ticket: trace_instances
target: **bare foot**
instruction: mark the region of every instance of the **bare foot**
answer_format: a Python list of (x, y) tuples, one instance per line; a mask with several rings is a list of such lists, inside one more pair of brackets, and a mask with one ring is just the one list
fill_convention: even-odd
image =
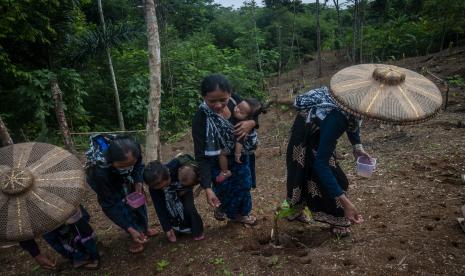
[(195, 242), (196, 241), (200, 241), (205, 239), (205, 238), (204, 234), (201, 235), (197, 237), (194, 237)]
[(54, 270), (57, 268), (56, 265), (56, 261), (53, 261), (46, 256), (47, 255), (39, 254), (34, 258), (36, 261), (42, 268), (50, 270)]
[(239, 214), (236, 219), (232, 220), (234, 222), (241, 223), (245, 225), (248, 225), (253, 226), (257, 224), (257, 220), (255, 216), (250, 215), (244, 216), (240, 216)]
[(158, 235), (159, 233), (159, 231), (155, 228), (150, 228), (146, 231), (148, 232), (146, 233), (148, 237), (152, 237)]
[(142, 243), (132, 242), (131, 241), (131, 245), (129, 247), (129, 251), (134, 254), (142, 252), (144, 249), (144, 245)]
[(177, 241), (176, 236), (173, 229), (172, 229), (166, 233), (167, 238), (170, 242), (174, 242), (173, 243)]

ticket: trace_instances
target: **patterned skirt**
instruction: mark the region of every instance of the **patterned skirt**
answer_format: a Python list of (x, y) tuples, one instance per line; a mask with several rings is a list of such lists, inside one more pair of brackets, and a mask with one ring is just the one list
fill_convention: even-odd
[(249, 162), (250, 156), (243, 154), (241, 158), (241, 164), (236, 163), (233, 156), (228, 156), (228, 168), (232, 171), (232, 176), (228, 178), (222, 183), (216, 183), (214, 179), (221, 172), (218, 161), (211, 163), (213, 187), (213, 190), (219, 199), (221, 203), (220, 207), (221, 211), (225, 213), (229, 219), (235, 219), (238, 215), (245, 216), (249, 215), (252, 209), (252, 195), (251, 197), (252, 180)]
[[(313, 169), (313, 164), (318, 146), (319, 142), (319, 127), (315, 124), (306, 124), (306, 113), (298, 113), (291, 130), (291, 134), (287, 150), (287, 199), (291, 206), (298, 209), (303, 209), (306, 205), (311, 210), (313, 219), (320, 222), (327, 223), (333, 226), (340, 226), (345, 227), (350, 226), (350, 222), (344, 215), (344, 211), (338, 199), (335, 199), (327, 195)], [(347, 191), (348, 187), (348, 180), (345, 174), (337, 162), (334, 153), (329, 162), (330, 167), (340, 186), (343, 190)]]

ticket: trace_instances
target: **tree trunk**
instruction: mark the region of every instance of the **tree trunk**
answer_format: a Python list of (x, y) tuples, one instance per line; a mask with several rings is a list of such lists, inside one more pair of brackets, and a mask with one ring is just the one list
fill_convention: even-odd
[(363, 63), (363, 25), (365, 8), (365, 4), (363, 0), (361, 0), (359, 4), (360, 8), (359, 25), (359, 48), (360, 46), (359, 53), (359, 63)]
[(340, 9), (339, 0), (333, 0), (334, 5), (335, 5), (337, 16), (337, 23), (336, 38), (337, 42), (338, 42), (336, 50), (339, 50), (341, 47), (340, 42), (341, 44), (341, 31), (340, 14)]
[(441, 52), (444, 48), (445, 39), (446, 31), (446, 22), (445, 24), (446, 19), (445, 18), (442, 25), (441, 38), (440, 46), (440, 50)]
[(161, 98), (161, 64), (160, 45), (157, 20), (154, 0), (145, 0), (145, 16), (147, 28), (148, 47), (149, 59), (150, 83), (149, 101), (148, 108), (146, 129), (147, 131), (146, 140), (145, 157), (147, 162), (160, 159), (159, 118), (159, 114)]
[(278, 36), (278, 40), (279, 54), (278, 71), (278, 86), (280, 85), (281, 81), (281, 75), (282, 59), (282, 55), (281, 38), (281, 25), (277, 26)]
[(356, 63), (356, 49), (357, 31), (357, 24), (358, 10), (357, 0), (354, 0), (354, 10), (353, 29), (353, 40), (352, 55), (352, 59), (353, 63)]
[(13, 141), (10, 135), (9, 134), (8, 130), (1, 117), (0, 118), (0, 147), (11, 145), (13, 144)]
[(287, 63), (291, 65), (294, 60), (294, 42), (296, 38), (295, 37), (295, 30), (296, 12), (296, 0), (294, 0), (293, 3), (293, 15), (292, 32), (292, 38), (291, 42), (290, 55)]
[[(118, 120), (119, 126), (121, 130), (125, 130), (124, 120), (121, 108), (119, 95), (118, 88), (115, 75), (110, 52), (110, 50), (106, 45), (105, 49), (107, 57), (109, 69), (111, 74), (112, 84), (113, 84), (115, 100), (117, 116), (118, 116)], [(103, 12), (101, 0), (97, 0), (101, 24), (102, 24), (103, 32), (106, 33), (106, 27)]]
[(264, 75), (262, 67), (262, 60), (261, 55), (258, 38), (258, 31), (256, 21), (256, 5), (255, 1), (251, 1), (252, 7), (252, 13), (254, 29), (254, 35), (256, 47), (257, 63), (260, 74), (261, 85), (263, 89), (264, 88), (266, 87), (266, 82), (264, 78)]
[(317, 7), (317, 76), (319, 79), (322, 75), (321, 54), (321, 39), (320, 20), (320, 7), (319, 0), (316, 1)]
[(258, 36), (256, 20), (256, 16), (255, 11), (256, 5), (255, 1), (251, 1), (252, 9), (252, 13), (254, 28), (254, 35), (256, 47), (257, 57), (257, 62), (260, 74), (261, 74), (263, 78), (262, 65), (260, 50), (258, 40)]
[(445, 38), (446, 34), (447, 26), (446, 24), (449, 13), (450, 2), (449, 0), (442, 4), (443, 11), (442, 18), (441, 38), (440, 46), (440, 50), (441, 52), (444, 48)]
[(75, 146), (70, 134), (69, 128), (67, 123), (65, 114), (63, 106), (62, 92), (59, 86), (57, 79), (52, 78), (50, 81), (51, 90), (55, 108), (55, 112), (60, 131), (63, 137), (64, 144), (65, 148), (73, 154), (77, 156), (78, 154), (75, 148)]
[(303, 61), (300, 51), (300, 46), (298, 38), (298, 36), (297, 35), (296, 40), (297, 56), (299, 63), (301, 77), (302, 83), (302, 87), (304, 87), (306, 86), (304, 70)]

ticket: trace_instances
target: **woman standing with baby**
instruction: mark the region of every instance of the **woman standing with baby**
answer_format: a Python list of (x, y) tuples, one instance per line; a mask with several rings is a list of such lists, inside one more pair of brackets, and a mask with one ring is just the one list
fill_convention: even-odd
[[(252, 119), (236, 120), (234, 115), (235, 111), (244, 111), (235, 108), (243, 102), (239, 96), (234, 94), (228, 81), (224, 76), (216, 74), (205, 77), (201, 85), (201, 94), (204, 100), (193, 118), (192, 133), (194, 143), (195, 157), (200, 167), (200, 184), (205, 190), (208, 203), (216, 208), (214, 217), (218, 220), (223, 220), (227, 218), (231, 221), (252, 225), (256, 224), (256, 218), (251, 215), (252, 205), (251, 189), (253, 184), (250, 162), (250, 156), (246, 154), (238, 155), (236, 143), (242, 143), (243, 148), (248, 148), (248, 143), (253, 144), (256, 137), (249, 135), (257, 125), (256, 118), (258, 114), (253, 114)], [(220, 168), (220, 156), (226, 152), (227, 167), (222, 160)], [(223, 173), (225, 177), (218, 178)], [(234, 160), (237, 155), (239, 160)]]

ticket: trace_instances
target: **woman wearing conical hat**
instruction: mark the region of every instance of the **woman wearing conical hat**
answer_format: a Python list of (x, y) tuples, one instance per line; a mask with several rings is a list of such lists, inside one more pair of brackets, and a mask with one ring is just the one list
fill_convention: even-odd
[[(95, 237), (95, 233), (89, 223), (90, 217), (84, 206), (80, 206), (76, 211), (74, 215), (69, 218), (66, 222), (57, 228), (43, 235), (43, 239), (59, 254), (64, 258), (69, 260), (74, 268), (97, 269), (99, 265), (100, 258)], [(41, 252), (40, 248), (34, 239), (19, 242), (20, 246), (30, 254), (42, 268), (50, 270), (58, 270), (57, 263)]]
[(337, 141), (345, 132), (354, 148), (354, 157), (369, 156), (364, 150), (361, 143), (359, 126), (362, 118), (398, 124), (411, 124), (426, 120), (438, 113), (442, 103), (441, 93), (433, 83), (421, 75), (406, 69), (390, 65), (376, 64), (362, 64), (343, 69), (332, 77), (330, 88), (324, 87), (312, 90), (297, 97), (294, 104), (299, 112), (292, 127), (287, 153), (287, 199), (294, 207), (309, 207), (315, 220), (329, 224), (333, 233), (345, 236), (350, 233), (349, 228), (351, 224), (363, 223), (363, 217), (347, 196), (348, 179), (338, 164), (335, 153)]
[(49, 269), (56, 269), (56, 263), (40, 252), (39, 248), (34, 238), (42, 236), (56, 252), (72, 262), (73, 267), (84, 267), (94, 269), (98, 267), (99, 257), (95, 239), (95, 235), (89, 223), (89, 215), (80, 204), (85, 191), (84, 180), (84, 173), (80, 160), (68, 151), (52, 145), (43, 143), (21, 143), (0, 148), (0, 241), (19, 241), (21, 246), (30, 253), (41, 267)]

